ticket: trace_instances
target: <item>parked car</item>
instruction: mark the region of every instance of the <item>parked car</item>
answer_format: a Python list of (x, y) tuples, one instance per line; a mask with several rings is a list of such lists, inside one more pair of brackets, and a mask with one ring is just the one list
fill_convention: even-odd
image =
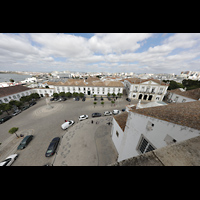
[(130, 98), (126, 98), (127, 101), (130, 102), (131, 102), (131, 99)]
[(22, 150), (23, 149), (29, 144), (33, 137), (33, 135), (27, 135), (22, 141), (17, 148), (18, 150)]
[(101, 101), (104, 100), (103, 96), (102, 98), (101, 96)]
[(64, 130), (68, 128), (74, 124), (75, 122), (72, 120), (70, 120), (66, 122), (61, 125), (61, 128)]
[(118, 110), (113, 110), (112, 114), (113, 112), (113, 115), (116, 115), (120, 113), (120, 111)]
[(52, 141), (51, 141), (45, 154), (46, 157), (48, 157), (52, 156), (55, 152), (58, 146), (60, 139), (59, 137), (55, 137), (55, 139), (54, 137)]
[(92, 117), (101, 117), (101, 113), (94, 113), (93, 112)]
[(11, 166), (12, 163), (17, 159), (18, 155), (19, 154), (13, 154), (9, 156), (6, 158), (6, 159), (1, 162), (0, 161), (0, 166)]
[(35, 100), (34, 102), (32, 102), (28, 105), (31, 106), (32, 106), (36, 104)]
[(111, 101), (111, 99), (112, 98), (108, 97), (108, 100)]
[(79, 117), (79, 121), (81, 121), (85, 119), (88, 119), (88, 115), (82, 115), (80, 116)]
[(11, 116), (6, 116), (0, 119), (0, 124), (10, 119), (11, 118), (13, 117)]
[(123, 107), (122, 112), (125, 112), (126, 110), (126, 108), (124, 108)]
[(20, 112), (21, 114), (21, 110), (15, 110), (13, 114), (11, 115), (15, 116), (19, 114)]
[(29, 108), (29, 106), (23, 106), (22, 108), (22, 112), (23, 111)]
[(85, 101), (87, 99), (84, 97), (83, 96), (82, 101)]
[(112, 112), (108, 111), (105, 111), (104, 114), (104, 116), (107, 116), (112, 115)]
[(77, 97), (76, 96), (75, 101), (79, 101), (79, 97)]

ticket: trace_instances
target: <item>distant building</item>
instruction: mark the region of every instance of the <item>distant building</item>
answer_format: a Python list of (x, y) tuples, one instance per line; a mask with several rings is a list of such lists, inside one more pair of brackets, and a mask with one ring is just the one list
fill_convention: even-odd
[(65, 82), (47, 82), (47, 85), (52, 89), (54, 89), (54, 92), (58, 93), (63, 92), (67, 93), (68, 92), (72, 93), (76, 92), (79, 93), (83, 93), (90, 96), (91, 94), (91, 96), (95, 94), (96, 95), (104, 96), (108, 94), (109, 92), (110, 94), (115, 93), (116, 95), (119, 93), (123, 93), (123, 89), (124, 87), (123, 83), (120, 82), (122, 81), (114, 81), (108, 80), (102, 81), (97, 78), (95, 78), (89, 77), (89, 78), (85, 80), (75, 79), (69, 79)]
[(33, 93), (32, 89), (26, 87), (21, 85), (15, 85), (17, 86), (12, 86), (1, 88), (0, 89), (0, 104), (3, 103), (8, 103), (12, 100), (17, 100), (19, 101), (22, 96), (26, 96), (31, 94), (32, 93)]
[(125, 79), (124, 82), (125, 87), (128, 97), (132, 99), (138, 99), (152, 101), (162, 101), (169, 85), (161, 81), (154, 79), (147, 79), (131, 78), (127, 78), (129, 79)]
[(176, 88), (178, 89), (170, 90), (167, 92), (167, 100), (170, 102), (179, 103), (186, 102), (190, 102), (200, 100), (200, 88), (185, 91), (185, 90), (181, 88)]
[(126, 159), (140, 155), (153, 150), (161, 148), (174, 143), (183, 141), (200, 135), (200, 108), (200, 101), (194, 101), (196, 102), (191, 102), (176, 104), (170, 104), (165, 106), (149, 107), (151, 108), (134, 109), (128, 112), (124, 112), (120, 114), (113, 117), (112, 128), (111, 133), (113, 142), (118, 152), (118, 162)]

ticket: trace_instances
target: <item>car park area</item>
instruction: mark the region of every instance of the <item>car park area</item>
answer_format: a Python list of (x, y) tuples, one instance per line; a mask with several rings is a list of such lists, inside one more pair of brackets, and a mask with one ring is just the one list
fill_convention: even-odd
[[(41, 166), (46, 164), (51, 165), (55, 162), (56, 157), (60, 152), (60, 145), (62, 142), (62, 138), (66, 137), (68, 132), (73, 130), (76, 135), (76, 130), (81, 124), (85, 124), (86, 128), (90, 126), (92, 120), (98, 120), (109, 116), (104, 116), (104, 112), (107, 111), (111, 112), (115, 109), (122, 110), (128, 102), (125, 99), (117, 100), (115, 106), (111, 105), (110, 101), (106, 100), (103, 107), (99, 101), (94, 109), (93, 98), (86, 98), (86, 101), (74, 101), (73, 99), (69, 99), (66, 101), (57, 102), (59, 101), (51, 101), (52, 108), (47, 107), (45, 98), (41, 98), (35, 105), (22, 112), (1, 124), (0, 139), (0, 152), (4, 152), (0, 156), (0, 162), (7, 158), (10, 155), (14, 154), (18, 154), (18, 157), (12, 165), (15, 166)], [(13, 127), (19, 127), (19, 130), (17, 132), (18, 135), (22, 134), (25, 138), (28, 135), (33, 135), (33, 140), (29, 143), (25, 149), (21, 150), (17, 150), (17, 147), (23, 139), (23, 137), (17, 138), (14, 133), (12, 136), (8, 131)], [(59, 137), (61, 140), (58, 146), (54, 155), (50, 157), (44, 157), (48, 146), (54, 137)], [(66, 130), (62, 130), (61, 126), (66, 120), (72, 120), (76, 123), (71, 127)], [(75, 137), (73, 143), (80, 143), (79, 139), (80, 140), (87, 140), (89, 136), (89, 133), (84, 135), (84, 130), (81, 137)], [(92, 118), (92, 113), (101, 113), (102, 117)], [(84, 121), (79, 121), (79, 117), (82, 115), (88, 115), (88, 119), (82, 120)], [(71, 157), (70, 163), (73, 165), (72, 159), (76, 156), (72, 153), (77, 151), (71, 151)], [(107, 127), (106, 121), (99, 124), (103, 130), (103, 126)], [(97, 143), (99, 151), (101, 151), (101, 143), (99, 142)], [(93, 132), (97, 130), (91, 128), (89, 131)], [(79, 133), (81, 135), (81, 126), (80, 128)], [(84, 159), (84, 156), (78, 160)], [(98, 162), (95, 162), (94, 165), (98, 164)], [(103, 160), (99, 163), (104, 163)], [(89, 150), (90, 148), (88, 145), (87, 147)], [(105, 157), (101, 157), (102, 160)], [(88, 163), (83, 163), (86, 165)], [(106, 136), (108, 139), (110, 138)], [(94, 149), (93, 147), (90, 149)]]

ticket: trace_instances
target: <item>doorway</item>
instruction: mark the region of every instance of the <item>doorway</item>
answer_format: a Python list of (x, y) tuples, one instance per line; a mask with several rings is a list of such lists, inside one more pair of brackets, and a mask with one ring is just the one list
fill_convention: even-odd
[(90, 91), (88, 91), (88, 95), (90, 95)]
[(142, 99), (142, 96), (144, 95), (140, 94), (138, 99)]

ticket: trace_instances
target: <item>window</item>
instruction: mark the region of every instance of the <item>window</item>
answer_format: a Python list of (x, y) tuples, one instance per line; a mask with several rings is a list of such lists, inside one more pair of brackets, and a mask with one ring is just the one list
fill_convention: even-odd
[(142, 139), (141, 139), (139, 144), (138, 149), (140, 152), (141, 153), (143, 154), (153, 150), (155, 150), (155, 149), (151, 143), (150, 145), (150, 143), (146, 138), (142, 137)]
[(6, 98), (3, 99), (5, 100), (3, 101), (8, 102), (8, 99)]
[(116, 136), (119, 137), (119, 134), (117, 130), (116, 132)]

